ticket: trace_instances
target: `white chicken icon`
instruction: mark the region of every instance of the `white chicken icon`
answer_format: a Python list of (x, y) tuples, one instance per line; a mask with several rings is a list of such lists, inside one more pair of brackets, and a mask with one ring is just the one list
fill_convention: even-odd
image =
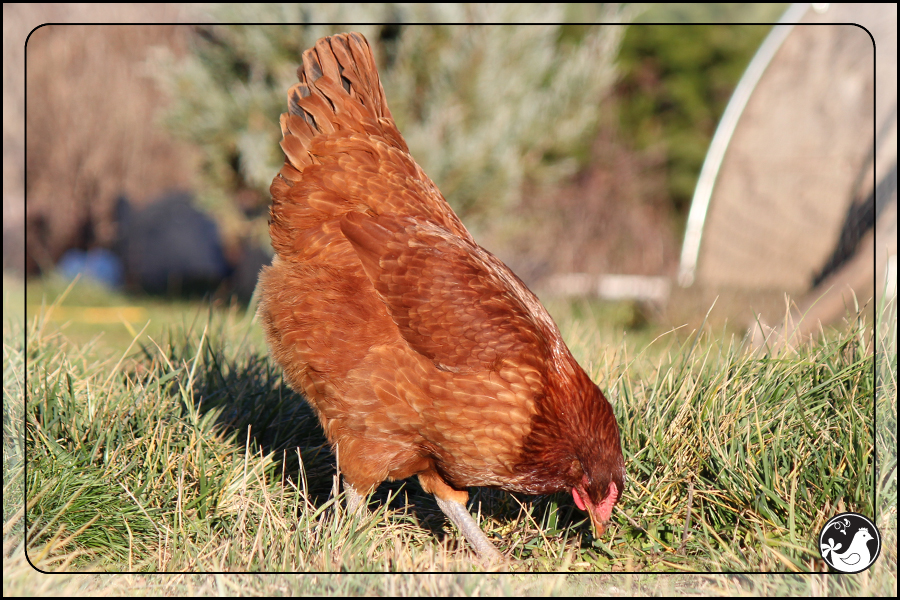
[(843, 552), (839, 552), (843, 544), (835, 544), (834, 539), (829, 537), (827, 544), (822, 543), (822, 555), (827, 559), (830, 552), (830, 562), (835, 569), (850, 573), (860, 571), (869, 565), (871, 561), (871, 556), (867, 541), (875, 539), (866, 528), (860, 528), (854, 536), (848, 548)]

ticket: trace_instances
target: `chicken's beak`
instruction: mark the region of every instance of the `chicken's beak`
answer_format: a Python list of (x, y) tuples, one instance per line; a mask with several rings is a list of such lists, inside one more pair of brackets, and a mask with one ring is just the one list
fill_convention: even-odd
[(602, 505), (596, 505), (592, 503), (589, 497), (583, 490), (580, 493), (577, 488), (572, 488), (573, 497), (578, 508), (587, 511), (591, 521), (594, 537), (598, 539), (604, 533), (606, 528), (605, 521), (600, 513)]
[(595, 514), (597, 508), (593, 506), (589, 506), (587, 511), (590, 517), (590, 518), (595, 539), (599, 539), (604, 533), (606, 528), (606, 524)]
[(619, 491), (614, 482), (610, 482), (606, 497), (599, 504), (594, 504), (590, 499), (589, 495), (582, 489), (581, 491), (576, 487), (571, 488), (574, 500), (578, 508), (587, 511), (591, 520), (594, 535), (597, 539), (604, 534), (606, 527), (619, 496)]

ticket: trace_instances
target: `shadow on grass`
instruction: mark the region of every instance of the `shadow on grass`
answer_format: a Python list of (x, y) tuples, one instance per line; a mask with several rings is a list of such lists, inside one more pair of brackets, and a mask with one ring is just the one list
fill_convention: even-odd
[[(196, 408), (202, 416), (214, 410), (220, 411), (216, 421), (227, 432), (237, 432), (236, 443), (248, 448), (251, 453), (272, 454), (285, 486), (305, 489), (311, 502), (319, 507), (332, 497), (336, 472), (335, 457), (314, 411), (302, 395), (291, 390), (283, 381), (280, 368), (259, 349), (228, 342), (222, 328), (205, 336), (190, 333), (169, 338), (181, 341), (181, 347), (170, 346), (170, 360), (189, 363), (197, 356), (196, 343), (202, 336), (204, 340), (194, 373), (192, 389)], [(542, 532), (551, 537), (562, 530), (580, 536), (582, 549), (591, 546), (592, 535), (586, 513), (577, 510), (570, 495), (562, 492), (547, 496), (530, 496), (486, 488), (470, 488), (470, 511), (476, 515), (480, 512), (482, 519), (495, 521), (495, 528), (507, 533), (493, 535), (500, 546), (509, 546), (509, 532), (526, 530), (534, 538), (540, 538)], [(404, 480), (383, 482), (373, 493), (369, 506), (373, 510), (386, 503), (391, 510), (407, 510), (421, 527), (429, 531), (443, 544), (452, 547), (458, 537), (453, 527), (438, 507), (432, 495), (423, 491), (417, 477)], [(148, 358), (159, 350), (143, 348)]]

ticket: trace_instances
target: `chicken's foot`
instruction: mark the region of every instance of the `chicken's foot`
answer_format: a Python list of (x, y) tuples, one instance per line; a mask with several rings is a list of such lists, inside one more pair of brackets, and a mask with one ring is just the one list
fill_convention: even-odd
[(476, 551), (482, 559), (490, 563), (500, 563), (503, 558), (481, 529), (463, 504), (450, 500), (444, 500), (435, 496), (438, 505), (447, 517), (458, 527), (470, 544)]
[(360, 514), (366, 508), (366, 497), (362, 495), (344, 478), (343, 479), (347, 508), (348, 512), (352, 514)]

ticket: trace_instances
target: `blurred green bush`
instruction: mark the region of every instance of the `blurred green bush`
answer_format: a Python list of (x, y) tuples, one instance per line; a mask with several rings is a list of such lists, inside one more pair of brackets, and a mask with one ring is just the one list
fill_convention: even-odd
[(621, 120), (623, 129), (638, 149), (643, 150), (662, 144), (666, 155), (668, 194), (676, 215), (686, 216), (709, 143), (734, 89), (754, 54), (771, 29), (770, 23), (777, 22), (789, 4), (654, 4), (635, 17), (635, 25), (627, 27), (618, 58), (618, 67), (622, 75), (616, 93), (621, 102)]
[(170, 61), (167, 84), (175, 102), (166, 120), (173, 131), (203, 148), (205, 188), (198, 192), (202, 203), (220, 219), (227, 235), (257, 235), (261, 243), (268, 243), (264, 225), (269, 201), (268, 188), (283, 160), (277, 116), (286, 110), (286, 91), (295, 81), (301, 54), (320, 37), (348, 30), (361, 31), (372, 44), (389, 104), (413, 155), (473, 232), (500, 216), (508, 217), (517, 205), (525, 180), (544, 185), (571, 174), (588, 158), (589, 145), (595, 135), (601, 98), (611, 90), (616, 76), (614, 64), (624, 27), (577, 27), (554, 24), (480, 26), (404, 25), (437, 20), (447, 22), (562, 21), (573, 18), (620, 23), (625, 15), (619, 6), (513, 5), (309, 4), (305, 5), (227, 5), (212, 9), (215, 17), (223, 21), (362, 22), (394, 23), (389, 25), (344, 26), (320, 25), (219, 25), (198, 27), (191, 55), (181, 62)]
[[(277, 117), (286, 110), (286, 91), (295, 81), (301, 54), (320, 37), (350, 30), (361, 31), (372, 45), (391, 110), (413, 154), (476, 237), (527, 277), (570, 270), (664, 274), (674, 267), (681, 228), (708, 144), (733, 89), (770, 26), (736, 24), (738, 20), (775, 21), (785, 5), (529, 5), (321, 4), (279, 5), (215, 5), (211, 16), (224, 22), (291, 22), (303, 25), (215, 25), (196, 27), (191, 56), (161, 68), (174, 101), (167, 120), (172, 131), (203, 148), (205, 184), (198, 194), (201, 204), (216, 216), (227, 240), (251, 237), (268, 248), (266, 222), (270, 182), (283, 161)], [(541, 21), (540, 25), (410, 25), (421, 22), (506, 22)], [(620, 24), (615, 26), (542, 24), (567, 21)], [(707, 25), (654, 25), (653, 21), (719, 23)], [(341, 26), (311, 23), (367, 22), (390, 24)], [(623, 26), (634, 19), (642, 25)]]

